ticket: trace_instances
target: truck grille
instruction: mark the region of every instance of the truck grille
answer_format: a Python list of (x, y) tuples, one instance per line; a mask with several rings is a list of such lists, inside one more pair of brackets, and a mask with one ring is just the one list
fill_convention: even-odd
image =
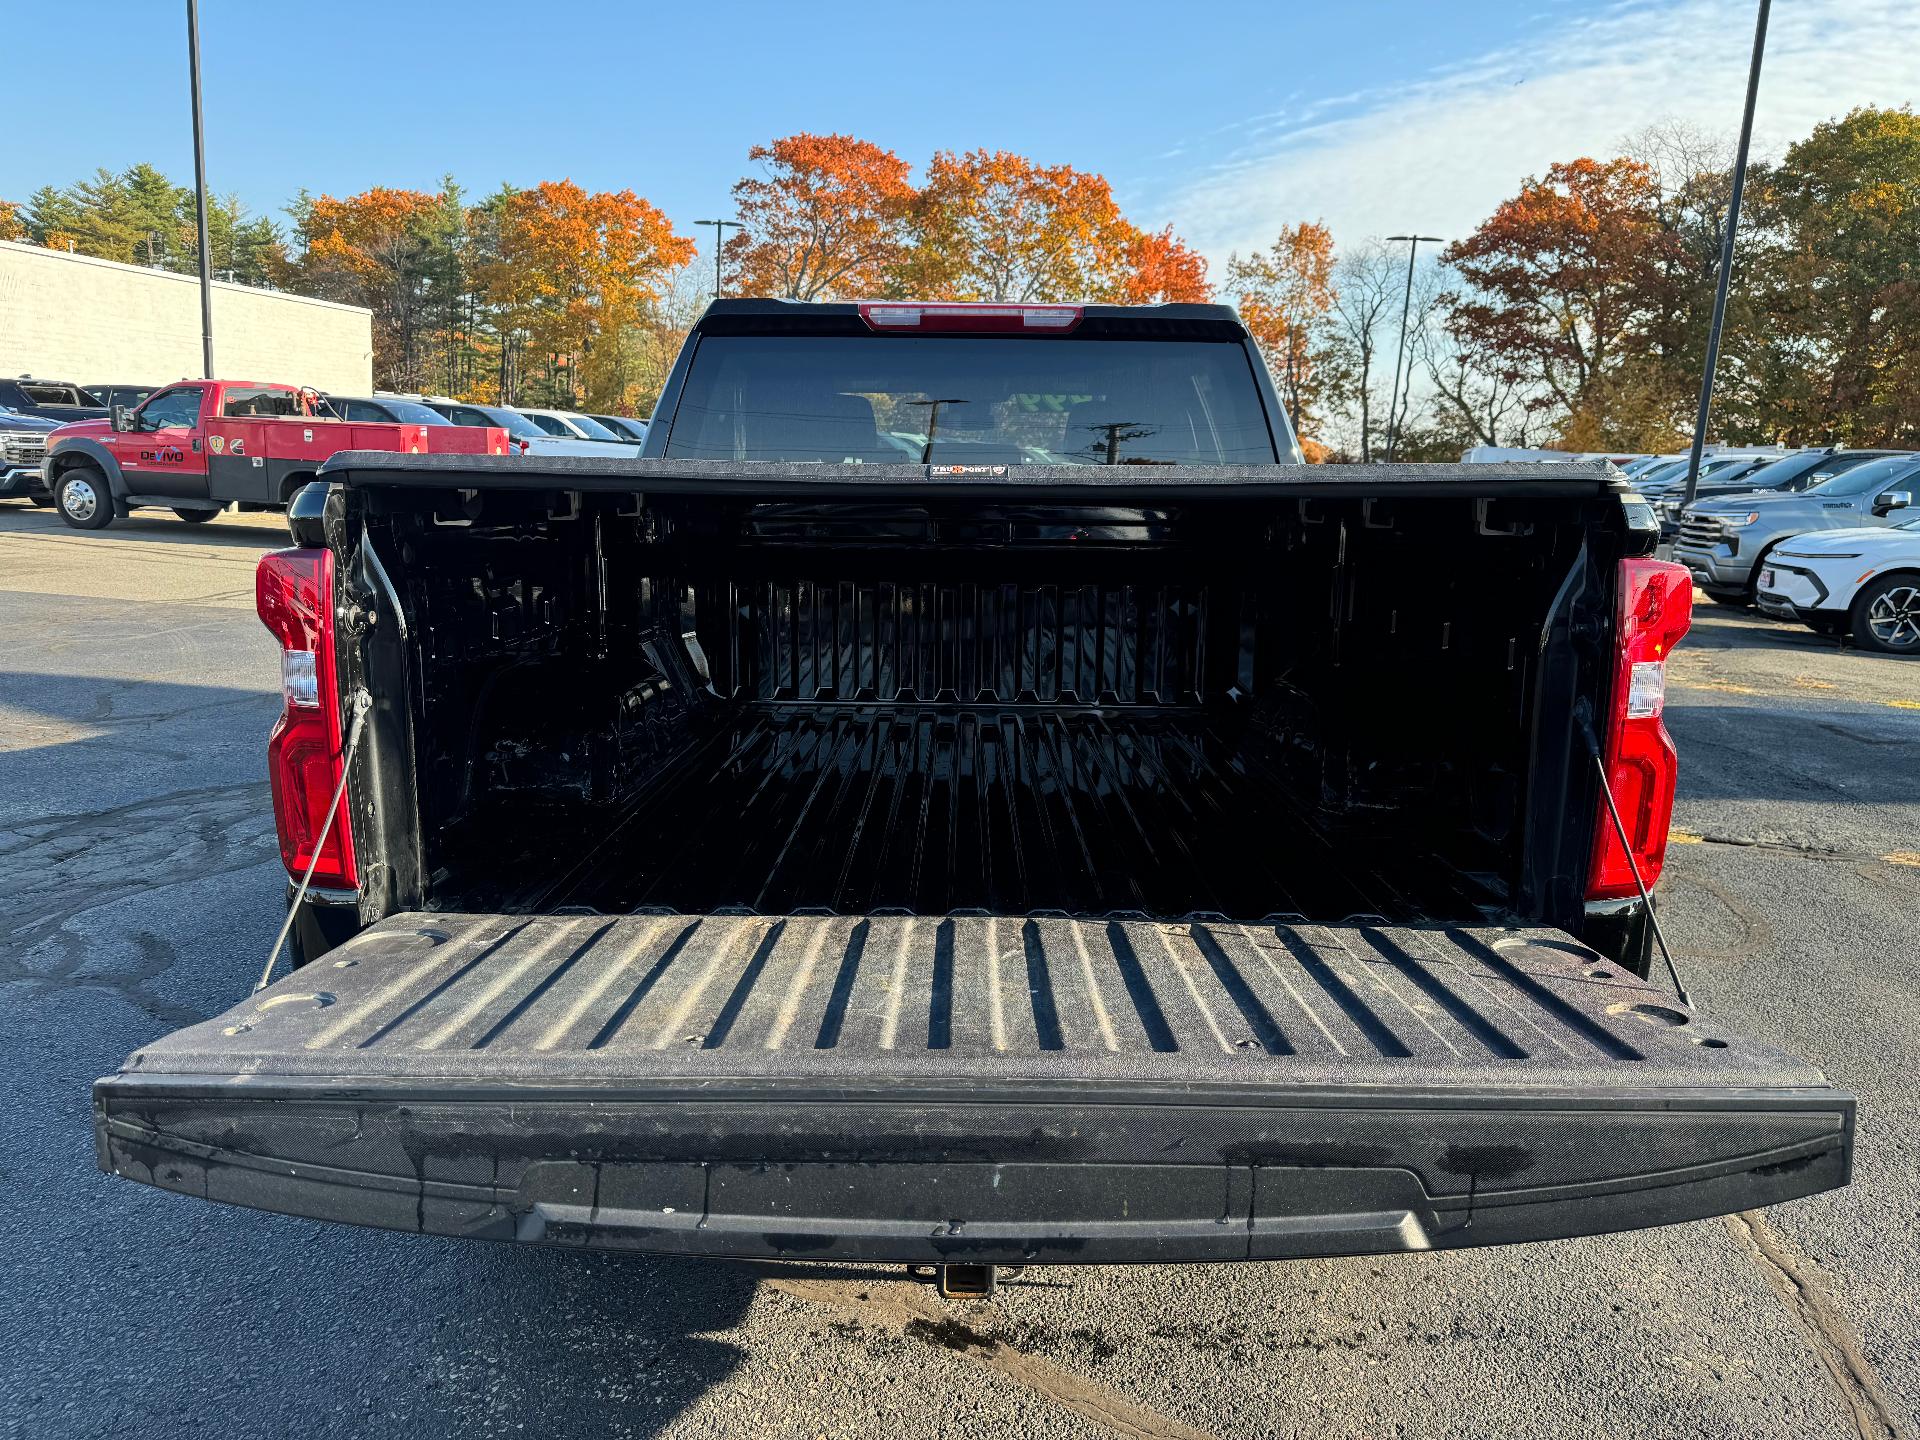
[(1711, 549), (1721, 542), (1723, 534), (1721, 522), (1716, 518), (1688, 516), (1683, 519), (1678, 532), (1678, 545)]
[(11, 432), (0, 434), (0, 460), (9, 465), (39, 464), (46, 452), (46, 441), (44, 436), (36, 433)]

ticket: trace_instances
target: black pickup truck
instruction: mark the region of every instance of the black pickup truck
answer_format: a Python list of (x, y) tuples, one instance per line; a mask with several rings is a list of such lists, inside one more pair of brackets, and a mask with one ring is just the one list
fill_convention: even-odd
[(259, 612), (283, 644), (286, 704), (268, 760), (290, 892), (296, 969), (218, 1018), (148, 1044), (94, 1090), (101, 1166), (194, 1197), (425, 1233), (691, 1253), (939, 1264), (1232, 1260), (1422, 1250), (1625, 1230), (1797, 1198), (1848, 1182), (1854, 1101), (1806, 1063), (1740, 1036), (1649, 980), (1646, 886), (1662, 868), (1676, 764), (1661, 718), (1665, 658), (1691, 617), (1685, 572), (1653, 560), (1655, 517), (1606, 465), (1305, 467), (1243, 327), (1222, 307), (987, 307), (716, 302), (683, 348), (639, 460), (341, 454), (292, 507), (297, 546), (261, 562)]

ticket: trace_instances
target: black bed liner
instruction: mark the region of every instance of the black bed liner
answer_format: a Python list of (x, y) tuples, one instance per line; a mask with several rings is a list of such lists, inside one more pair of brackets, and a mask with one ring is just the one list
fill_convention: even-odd
[[(1182, 711), (1038, 706), (956, 711), (952, 707), (878, 704), (817, 709), (802, 705), (753, 705), (666, 767), (590, 845), (570, 836), (526, 843), (527, 852), (573, 856), (556, 875), (531, 860), (513, 872), (537, 884), (511, 897), (517, 910), (584, 904), (617, 913), (639, 908), (868, 911), (882, 894), (922, 914), (970, 908), (1022, 914), (1043, 908), (1079, 913), (1121, 909), (1155, 915), (1300, 913), (1328, 917), (1368, 914), (1396, 920), (1476, 913), (1471, 883), (1439, 863), (1324, 834), (1290, 796), (1274, 763), (1246, 736), (1224, 739), (1206, 716)], [(499, 846), (503, 827), (482, 824), (478, 843)]]
[(297, 1214), (491, 1238), (727, 1254), (939, 1261), (1222, 1259), (1418, 1249), (1618, 1230), (1770, 1203), (1846, 1183), (1853, 1101), (1804, 1064), (1703, 1021), (1557, 931), (1524, 929), (995, 915), (414, 915), (395, 916), (219, 1018), (155, 1041), (95, 1088), (101, 1166), (170, 1189)]
[(876, 495), (961, 498), (1067, 497), (1094, 504), (1104, 498), (1135, 505), (1157, 499), (1350, 497), (1372, 493), (1399, 497), (1576, 498), (1631, 490), (1626, 480), (1608, 463), (1441, 463), (1340, 465), (1002, 465), (842, 464), (605, 458), (590, 456), (462, 456), (350, 451), (335, 455), (319, 474), (357, 489), (394, 488), (497, 490), (555, 489), (585, 492), (828, 498)]

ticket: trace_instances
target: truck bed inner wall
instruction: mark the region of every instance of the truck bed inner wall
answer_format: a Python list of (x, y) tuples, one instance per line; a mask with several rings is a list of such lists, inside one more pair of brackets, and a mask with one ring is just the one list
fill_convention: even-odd
[[(713, 909), (1189, 915), (1471, 919), (1503, 913), (1573, 927), (1584, 845), (1527, 843), (1565, 807), (1569, 755), (1532, 753), (1538, 707), (1569, 705), (1600, 667), (1543, 663), (1550, 610), (1606, 592), (1587, 544), (1596, 500), (1206, 500), (1155, 509), (912, 501), (778, 503), (704, 497), (616, 498), (442, 491), (369, 496), (366, 532), (406, 610), (425, 893), (396, 899), (450, 909)], [(1557, 856), (1558, 876), (1532, 875), (1541, 854)]]

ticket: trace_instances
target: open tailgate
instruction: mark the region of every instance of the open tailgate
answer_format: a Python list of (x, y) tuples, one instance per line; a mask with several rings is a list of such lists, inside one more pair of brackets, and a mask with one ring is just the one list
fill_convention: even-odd
[(94, 1087), (101, 1168), (170, 1190), (286, 1213), (439, 1234), (723, 1255), (994, 1263), (1219, 1260), (1401, 1251), (1560, 1237), (1685, 1220), (1813, 1194), (1848, 1182), (1854, 1101), (1802, 1062), (1727, 1032), (1557, 931), (990, 916), (472, 915), (396, 915), (218, 1018), (159, 1039)]

